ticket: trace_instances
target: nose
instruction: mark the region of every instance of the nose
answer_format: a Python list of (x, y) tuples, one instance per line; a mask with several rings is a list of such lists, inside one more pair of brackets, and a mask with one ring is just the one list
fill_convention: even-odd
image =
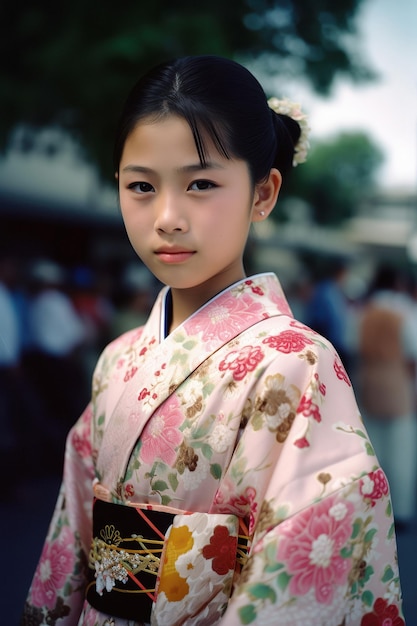
[(177, 194), (170, 192), (166, 192), (164, 193), (160, 193), (156, 203), (156, 209), (155, 230), (168, 234), (175, 232), (186, 232), (188, 229), (188, 223), (184, 212), (181, 208), (181, 202)]

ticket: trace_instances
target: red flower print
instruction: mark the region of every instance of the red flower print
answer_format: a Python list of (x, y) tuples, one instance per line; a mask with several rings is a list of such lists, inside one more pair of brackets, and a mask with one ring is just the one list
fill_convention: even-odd
[(301, 448), (305, 448), (310, 446), (310, 444), (305, 436), (301, 438), (297, 439), (294, 443), (295, 446), (301, 449)]
[(150, 395), (150, 392), (146, 389), (148, 388), (143, 388), (139, 394), (138, 396), (138, 400), (141, 401), (145, 399), (146, 397)]
[(372, 613), (368, 613), (362, 617), (361, 626), (405, 626), (405, 622), (399, 614), (397, 606), (388, 604), (388, 601), (382, 598), (377, 598), (374, 604)]
[(388, 483), (383, 470), (380, 468), (375, 471), (368, 474), (360, 481), (360, 492), (365, 499), (371, 501), (371, 506), (375, 506), (376, 500), (388, 495), (389, 491)]
[(300, 352), (304, 349), (306, 345), (310, 345), (314, 343), (302, 333), (291, 330), (287, 330), (279, 334), (268, 337), (263, 340), (263, 343), (280, 352), (287, 354), (293, 352)]
[(313, 402), (311, 398), (308, 398), (304, 395), (301, 400), (299, 405), (298, 410), (304, 417), (312, 417), (316, 422), (320, 423), (322, 418), (320, 412), (318, 405)]
[(129, 483), (125, 485), (124, 490), (125, 494), (125, 498), (128, 499), (132, 497), (135, 493), (133, 485), (130, 483)]
[(326, 386), (325, 384), (320, 382), (319, 376), (318, 373), (315, 373), (314, 377), (317, 382), (319, 386), (319, 391), (324, 397), (326, 394)]
[(128, 382), (133, 377), (136, 372), (138, 368), (136, 366), (132, 366), (131, 369), (126, 372), (124, 378), (124, 382)]
[(238, 352), (234, 351), (230, 352), (224, 360), (220, 363), (219, 367), (220, 371), (233, 370), (233, 379), (237, 381), (243, 380), (247, 373), (256, 369), (257, 365), (261, 362), (264, 357), (262, 350), (257, 346), (246, 346)]
[(351, 387), (351, 383), (344, 367), (342, 363), (336, 358), (333, 366), (338, 379), (344, 381), (350, 387)]
[(228, 528), (224, 526), (217, 525), (214, 529), (214, 532), (210, 539), (210, 544), (203, 547), (202, 552), (205, 559), (213, 559), (212, 564), (213, 571), (220, 575), (224, 575), (235, 567), (237, 543), (237, 537), (230, 536)]

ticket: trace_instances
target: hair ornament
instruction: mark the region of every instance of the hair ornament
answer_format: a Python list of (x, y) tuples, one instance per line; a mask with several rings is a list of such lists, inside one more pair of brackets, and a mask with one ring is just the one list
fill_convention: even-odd
[(275, 113), (285, 115), (296, 121), (300, 127), (300, 137), (295, 147), (293, 162), (294, 167), (306, 161), (308, 152), (310, 145), (308, 138), (310, 129), (308, 125), (307, 115), (303, 113), (299, 104), (286, 99), (279, 99), (275, 97), (271, 97), (268, 101), (268, 105)]

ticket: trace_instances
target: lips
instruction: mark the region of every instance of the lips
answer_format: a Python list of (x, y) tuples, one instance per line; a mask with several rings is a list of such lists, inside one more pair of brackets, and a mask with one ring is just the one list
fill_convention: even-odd
[(170, 263), (172, 264), (185, 262), (194, 255), (195, 251), (189, 250), (183, 248), (173, 247), (165, 247), (154, 251), (159, 260), (165, 263)]

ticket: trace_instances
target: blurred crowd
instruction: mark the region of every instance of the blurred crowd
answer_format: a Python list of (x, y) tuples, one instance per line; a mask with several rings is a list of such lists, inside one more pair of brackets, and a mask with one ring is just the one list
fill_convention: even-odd
[(346, 259), (335, 258), (327, 260), (326, 271), (304, 287), (303, 296), (298, 302), (298, 318), (330, 340), (336, 348), (352, 381), (363, 420), (378, 458), (388, 478), (390, 484), (397, 531), (406, 531), (411, 525), (416, 513), (417, 487), (417, 291), (415, 278), (410, 269), (384, 262), (376, 263), (365, 286), (356, 298), (349, 297), (350, 264)]
[[(98, 273), (86, 266), (67, 270), (48, 258), (26, 262), (4, 253), (0, 259), (0, 468), (8, 487), (1, 494), (6, 498), (26, 473), (61, 472), (65, 438), (68, 431), (89, 400), (92, 374), (101, 349), (114, 337), (145, 322), (159, 287), (145, 267), (138, 263), (128, 264), (117, 272)], [(393, 265), (379, 264), (358, 298), (349, 297), (347, 286), (350, 268), (345, 259), (333, 258), (324, 263), (325, 270), (299, 284), (297, 291), (290, 291), (289, 298), (295, 317), (329, 339), (336, 348), (352, 380), (364, 422), (378, 457), (389, 479), (398, 529), (406, 529), (415, 516), (417, 488), (417, 285), (408, 272)]]
[(135, 264), (125, 266), (110, 282), (108, 274), (98, 273), (87, 267), (78, 267), (70, 271), (49, 259), (37, 259), (26, 263), (12, 255), (1, 254), (0, 262), (0, 470), (6, 484), (1, 497), (7, 497), (13, 493), (16, 484), (27, 474), (61, 472), (65, 439), (68, 430), (86, 406), (91, 395), (91, 378), (97, 358), (105, 345), (124, 331), (142, 324), (147, 317), (154, 298), (155, 287), (152, 276), (143, 266)]

